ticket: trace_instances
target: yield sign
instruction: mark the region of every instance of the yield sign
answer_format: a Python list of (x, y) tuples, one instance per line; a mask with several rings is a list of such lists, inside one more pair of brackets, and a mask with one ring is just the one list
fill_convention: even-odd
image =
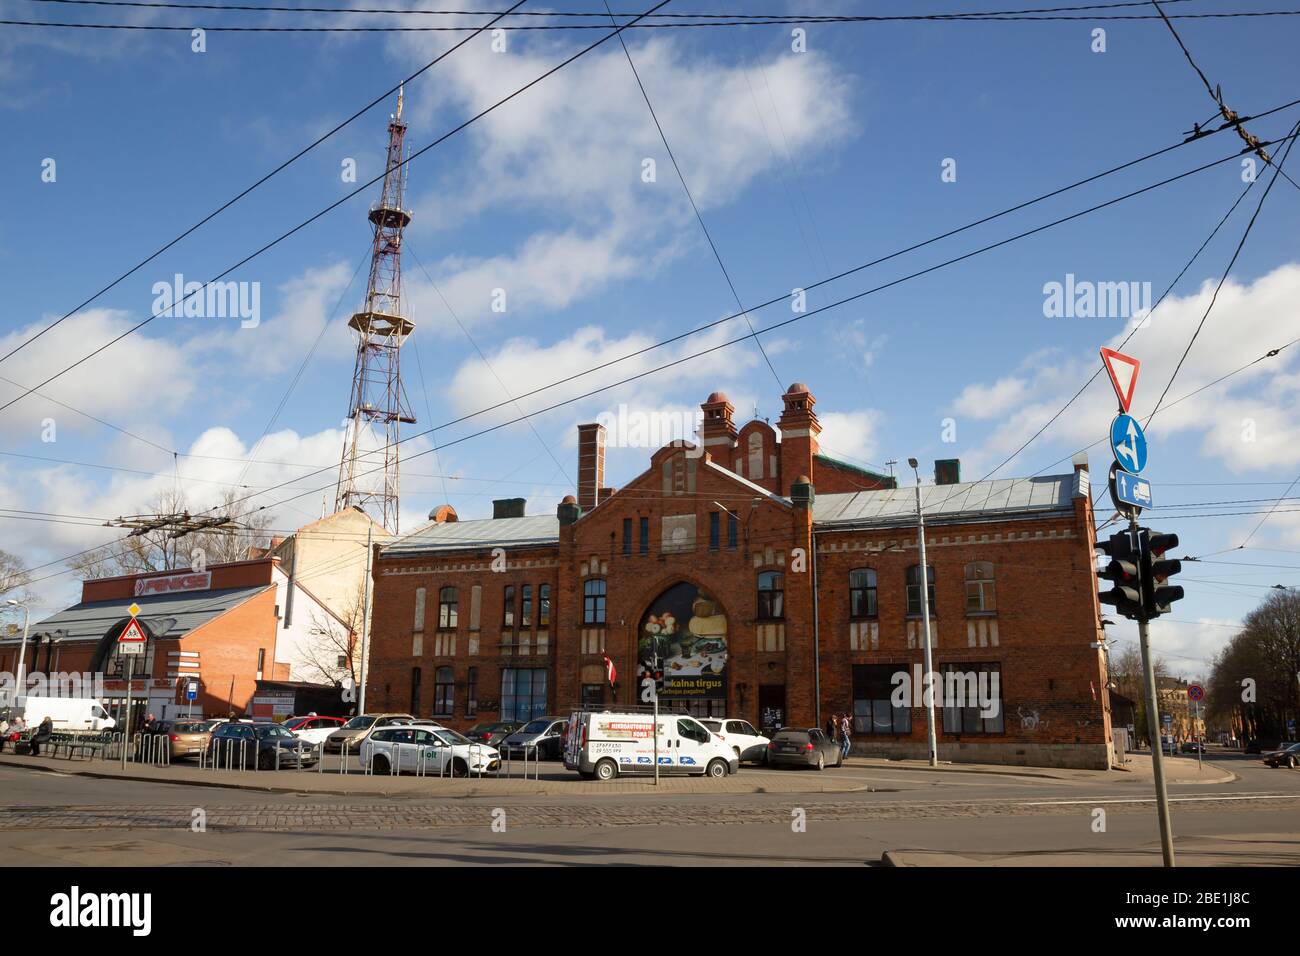
[(1128, 413), (1134, 392), (1140, 366), (1140, 360), (1102, 346), (1100, 352), (1103, 364), (1109, 376), (1118, 399), (1121, 411)]
[(142, 628), (137, 618), (132, 617), (124, 630), (118, 639), (118, 644), (140, 644), (147, 643), (147, 637)]

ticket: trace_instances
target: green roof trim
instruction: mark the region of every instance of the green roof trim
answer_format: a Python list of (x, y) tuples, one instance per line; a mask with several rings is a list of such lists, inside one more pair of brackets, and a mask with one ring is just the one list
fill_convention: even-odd
[(825, 455), (818, 454), (814, 456), (814, 463), (824, 463), (830, 466), (850, 471), (859, 475), (870, 478), (882, 483), (882, 487), (889, 488), (897, 488), (897, 479), (891, 476), (885, 475), (838, 460)]

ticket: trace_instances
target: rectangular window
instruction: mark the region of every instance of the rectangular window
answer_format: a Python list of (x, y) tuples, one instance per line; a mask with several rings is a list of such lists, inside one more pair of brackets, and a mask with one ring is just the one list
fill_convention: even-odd
[(544, 584), (539, 586), (539, 607), (538, 614), (539, 618), (538, 623), (540, 628), (548, 628), (551, 614), (550, 584)]
[(522, 669), (506, 668), (502, 673), (500, 716), (502, 720), (530, 721), (547, 713), (547, 669)]
[(993, 578), (993, 564), (989, 562), (972, 562), (966, 566), (966, 607), (968, 613), (991, 613), (996, 611), (995, 585)]
[(264, 669), (265, 657), (265, 649), (261, 647), (258, 651), (257, 662), (257, 667), (258, 677), (260, 680)]
[(532, 624), (532, 585), (523, 585), (521, 588), (520, 627), (529, 628)]
[[(466, 715), (471, 716), (475, 715), (477, 710), (477, 667), (471, 667), (468, 669), (466, 689)], [(412, 714), (418, 713), (413, 709)]]
[(641, 517), (639, 520), (639, 553), (644, 555), (649, 553), (649, 517)]
[(852, 669), (854, 708), (854, 727), (857, 734), (895, 735), (911, 733), (911, 700), (901, 707), (894, 707), (891, 699), (894, 688), (893, 677), (895, 673), (901, 671), (909, 674), (907, 664), (888, 665), (854, 665)]
[(632, 552), (632, 518), (624, 518), (623, 522), (622, 537), (623, 553), (629, 556)]
[(439, 606), (439, 620), (438, 625), (439, 629), (452, 630), (457, 629), (458, 615), (458, 590), (454, 587), (444, 587), (440, 589)]
[(434, 714), (440, 716), (451, 716), (454, 711), (454, 675), (451, 667), (438, 667), (435, 672), (435, 693)]
[(604, 706), (605, 690), (605, 685), (600, 683), (595, 684), (583, 684), (581, 692), (582, 698), (582, 706), (586, 709), (598, 709)]
[(503, 612), (503, 628), (512, 629), (515, 625), (515, 586), (506, 586), (504, 589)]
[(738, 523), (736, 515), (732, 513), (728, 513), (727, 520), (727, 548), (734, 551), (737, 547), (737, 541)]
[(936, 686), (936, 694), (943, 703), (942, 714), (943, 733), (950, 735), (1004, 733), (1004, 717), (1001, 693), (1000, 664), (996, 663), (940, 664), (938, 677), (943, 681), (942, 686)]
[[(906, 573), (907, 615), (918, 617), (922, 615), (921, 592), (921, 569), (919, 565), (909, 566)], [(929, 612), (932, 616), (936, 615), (935, 600), (935, 578), (934, 569), (931, 565), (926, 570)]]
[(583, 624), (588, 625), (605, 625), (606, 599), (606, 583), (604, 579), (595, 578), (584, 581)]
[(850, 606), (851, 617), (855, 619), (871, 619), (877, 617), (877, 585), (876, 572), (869, 568), (851, 570), (849, 580)]
[(709, 513), (709, 550), (714, 551), (719, 550), (720, 544), (720, 515), (717, 511)]

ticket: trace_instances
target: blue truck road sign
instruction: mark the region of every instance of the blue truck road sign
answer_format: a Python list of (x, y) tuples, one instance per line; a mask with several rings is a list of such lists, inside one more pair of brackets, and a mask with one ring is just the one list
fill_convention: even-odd
[(1116, 469), (1113, 476), (1113, 488), (1117, 506), (1121, 503), (1141, 508), (1149, 508), (1153, 506), (1151, 487), (1150, 483), (1147, 479), (1141, 478), (1122, 469)]
[(1134, 417), (1122, 413), (1113, 420), (1110, 431), (1110, 443), (1116, 461), (1122, 469), (1136, 475), (1143, 471), (1147, 462), (1147, 444), (1143, 431)]

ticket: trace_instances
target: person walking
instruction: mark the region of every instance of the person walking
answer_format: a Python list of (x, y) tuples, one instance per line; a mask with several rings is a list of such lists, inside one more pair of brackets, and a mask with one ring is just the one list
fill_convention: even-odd
[(30, 752), (31, 756), (39, 756), (41, 746), (48, 743), (52, 736), (53, 728), (51, 717), (47, 716), (41, 722), (33, 734), (30, 745)]
[(824, 729), (828, 737), (833, 740), (838, 740), (838, 722), (837, 715), (832, 713), (828, 715), (825, 724)]
[(840, 715), (839, 726), (842, 755), (846, 757), (849, 755), (851, 744), (851, 719), (848, 713), (844, 713)]

